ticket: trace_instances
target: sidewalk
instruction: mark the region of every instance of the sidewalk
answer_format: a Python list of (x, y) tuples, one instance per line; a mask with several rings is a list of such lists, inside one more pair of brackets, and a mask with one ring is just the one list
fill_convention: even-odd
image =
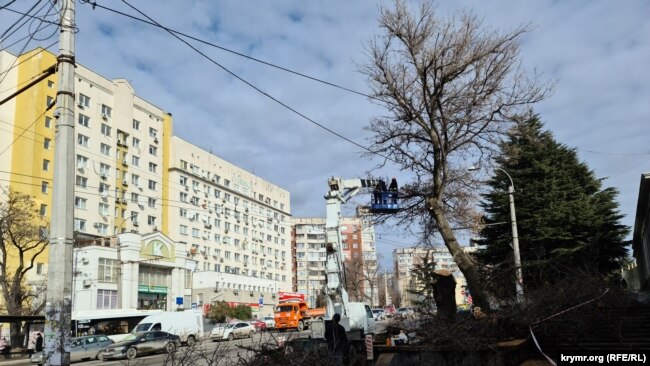
[(0, 365), (13, 365), (29, 363), (29, 358), (27, 355), (21, 356), (15, 356), (11, 358), (5, 359), (1, 354), (0, 357)]

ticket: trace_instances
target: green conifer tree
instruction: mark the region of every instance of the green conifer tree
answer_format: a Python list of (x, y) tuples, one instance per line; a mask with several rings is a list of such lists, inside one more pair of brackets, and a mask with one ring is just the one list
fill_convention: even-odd
[[(556, 141), (551, 133), (543, 129), (543, 124), (536, 115), (512, 128), (508, 140), (501, 145), (502, 154), (496, 161), (496, 166), (505, 170), (511, 175), (515, 185), (515, 200), (522, 265), (524, 273), (524, 287), (530, 289), (554, 283), (579, 271), (586, 271), (602, 277), (611, 276), (620, 268), (620, 261), (626, 257), (625, 239), (630, 229), (620, 223), (621, 217), (616, 200), (617, 191), (613, 188), (601, 188), (602, 179), (597, 179), (585, 163), (579, 161), (575, 150)], [(507, 191), (510, 181), (503, 171), (495, 169), (495, 175), (489, 180), (489, 190), (483, 197), (484, 220), (487, 225), (480, 233), (480, 243), (486, 248), (477, 252), (476, 258), (484, 264), (492, 292), (499, 297), (514, 295), (514, 266), (508, 195)]]

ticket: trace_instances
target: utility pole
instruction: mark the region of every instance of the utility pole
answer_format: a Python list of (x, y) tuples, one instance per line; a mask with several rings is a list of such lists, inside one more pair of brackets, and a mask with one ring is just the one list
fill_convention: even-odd
[(523, 278), (523, 271), (521, 266), (521, 262), (516, 217), (514, 199), (514, 185), (511, 178), (508, 173), (506, 173), (511, 180), (511, 184), (508, 188), (510, 210), (511, 218), (512, 240), (514, 254), (514, 258), (516, 274), (516, 299), (518, 303), (522, 303), (524, 299)]
[(46, 365), (70, 365), (71, 308), (74, 232), (74, 136), (75, 108), (74, 102), (75, 50), (74, 40), (75, 26), (75, 0), (61, 0), (61, 6), (58, 69), (58, 85), (55, 115), (57, 131), (55, 141), (55, 152), (53, 186), (52, 215), (49, 246), (48, 279), (45, 314), (44, 352)]

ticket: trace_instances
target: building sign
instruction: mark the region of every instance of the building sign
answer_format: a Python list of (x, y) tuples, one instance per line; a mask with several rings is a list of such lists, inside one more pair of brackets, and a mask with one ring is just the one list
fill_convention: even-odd
[(175, 260), (175, 249), (172, 244), (168, 244), (161, 240), (157, 239), (152, 239), (142, 247), (141, 255), (155, 257), (153, 258), (169, 261)]
[(176, 304), (179, 305), (183, 305), (183, 297), (176, 297)]
[(168, 290), (167, 287), (163, 286), (155, 286), (143, 285), (139, 285), (138, 288), (138, 292), (152, 293), (156, 293), (167, 294)]

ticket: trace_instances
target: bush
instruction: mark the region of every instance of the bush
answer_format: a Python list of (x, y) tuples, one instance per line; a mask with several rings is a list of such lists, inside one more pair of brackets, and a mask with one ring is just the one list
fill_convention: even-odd
[(244, 305), (239, 305), (235, 307), (230, 307), (225, 301), (221, 301), (212, 305), (208, 318), (214, 323), (225, 323), (228, 318), (234, 318), (243, 320), (252, 318), (252, 310), (250, 306)]

